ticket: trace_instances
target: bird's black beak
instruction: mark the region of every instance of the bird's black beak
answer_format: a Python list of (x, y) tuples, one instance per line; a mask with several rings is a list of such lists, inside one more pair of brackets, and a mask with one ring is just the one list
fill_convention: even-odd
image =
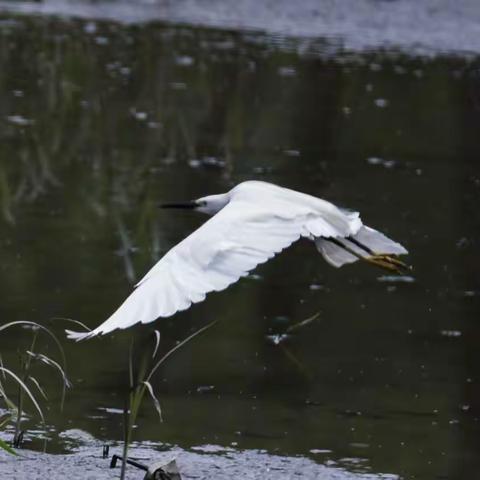
[(163, 208), (188, 209), (193, 209), (198, 207), (199, 206), (197, 202), (195, 201), (187, 201), (189, 202), (168, 203), (159, 204), (159, 208)]

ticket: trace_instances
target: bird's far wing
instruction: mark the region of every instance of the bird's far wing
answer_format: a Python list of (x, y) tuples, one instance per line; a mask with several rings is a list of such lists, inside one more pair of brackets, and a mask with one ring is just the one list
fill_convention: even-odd
[(223, 290), (261, 263), (266, 261), (298, 239), (304, 233), (304, 226), (307, 213), (303, 207), (295, 214), (290, 206), (287, 216), (279, 207), (278, 212), (272, 211), (272, 206), (264, 207), (242, 201), (232, 201), (193, 233), (169, 251), (146, 275), (138, 284), (136, 288), (112, 316), (93, 331), (85, 333), (67, 331), (69, 338), (79, 340), (118, 329), (123, 329), (138, 323), (149, 323), (160, 317), (169, 317), (178, 311), (187, 309), (191, 304), (202, 301), (208, 292)]

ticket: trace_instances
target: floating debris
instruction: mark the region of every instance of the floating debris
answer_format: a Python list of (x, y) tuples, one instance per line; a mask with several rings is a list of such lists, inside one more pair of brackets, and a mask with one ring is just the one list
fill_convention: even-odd
[(378, 98), (374, 100), (374, 104), (379, 108), (385, 108), (389, 105), (389, 101), (386, 99), (382, 98)]
[(188, 165), (192, 168), (198, 168), (202, 167), (213, 168), (221, 168), (225, 167), (225, 161), (216, 157), (211, 156), (207, 156), (199, 159), (195, 158), (188, 161)]
[(95, 43), (100, 46), (104, 46), (109, 44), (109, 39), (106, 37), (102, 36), (98, 36), (96, 37), (95, 38)]
[(411, 276), (405, 275), (382, 275), (377, 278), (378, 282), (393, 283), (413, 283), (415, 282), (415, 278)]
[(266, 166), (257, 166), (252, 168), (253, 173), (261, 175), (272, 173), (274, 171), (272, 167)]
[(188, 161), (188, 165), (192, 168), (198, 168), (202, 166), (202, 162), (198, 159), (191, 159)]
[(300, 157), (300, 155), (301, 155), (299, 150), (291, 149), (285, 149), (287, 150), (283, 150), (283, 152), (286, 156), (295, 157)]
[(194, 60), (193, 57), (185, 55), (181, 56), (179, 56), (175, 58), (175, 61), (176, 65), (185, 67), (190, 66), (194, 64)]
[(367, 157), (367, 162), (371, 165), (379, 165), (389, 169), (394, 167), (397, 163), (393, 160), (387, 160), (377, 157), (369, 157), (368, 159)]
[(85, 33), (90, 34), (95, 34), (97, 31), (97, 24), (94, 22), (86, 22), (83, 29)]
[(33, 124), (35, 120), (31, 120), (24, 117), (20, 115), (12, 115), (6, 117), (7, 121), (12, 124), (19, 126), (28, 126)]
[(306, 326), (307, 325), (316, 320), (320, 317), (320, 312), (316, 313), (310, 317), (291, 326), (287, 329), (287, 333), (290, 333), (295, 331)]
[(296, 75), (296, 73), (297, 73), (295, 68), (291, 66), (284, 66), (278, 68), (278, 73), (280, 76), (287, 77), (292, 77)]
[(213, 156), (202, 157), (202, 164), (206, 166), (220, 167), (224, 167), (225, 165), (225, 161)]
[(272, 335), (266, 335), (266, 337), (265, 338), (273, 344), (276, 345), (278, 345), (283, 342), (290, 338), (290, 335), (286, 334), (274, 334)]
[(462, 332), (458, 330), (441, 330), (440, 333), (440, 335), (448, 337), (460, 337), (462, 334)]
[(212, 392), (215, 388), (215, 386), (213, 385), (203, 385), (205, 386), (201, 386), (197, 387), (196, 391), (201, 394), (206, 393)]
[(462, 249), (467, 247), (470, 246), (471, 242), (468, 238), (464, 237), (462, 237), (456, 242), (456, 246), (458, 249)]
[(143, 111), (139, 111), (134, 108), (133, 107), (130, 111), (131, 114), (136, 120), (141, 121), (145, 121), (147, 118), (147, 113)]
[(97, 410), (103, 411), (107, 413), (114, 414), (122, 414), (123, 416), (124, 412), (123, 409), (114, 408), (104, 407), (98, 407)]
[(353, 442), (349, 444), (349, 445), (355, 448), (369, 448), (370, 446), (370, 444), (361, 442)]

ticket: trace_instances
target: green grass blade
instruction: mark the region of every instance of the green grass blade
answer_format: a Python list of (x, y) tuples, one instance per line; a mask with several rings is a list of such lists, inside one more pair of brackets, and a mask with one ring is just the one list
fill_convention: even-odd
[(27, 354), (34, 359), (40, 361), (53, 368), (57, 370), (60, 374), (65, 387), (70, 389), (71, 383), (66, 376), (64, 371), (58, 362), (43, 354), (31, 352), (32, 351), (27, 350)]
[(53, 317), (52, 320), (60, 320), (70, 322), (75, 324), (81, 327), (86, 331), (91, 331), (91, 329), (86, 325), (82, 322), (74, 319), (63, 317)]
[(40, 393), (45, 400), (48, 401), (48, 398), (45, 392), (36, 378), (30, 375), (28, 378), (37, 388)]
[(156, 356), (160, 342), (160, 337), (161, 339), (160, 333), (158, 330), (154, 330), (155, 340), (155, 345), (152, 356), (152, 360)]
[(162, 413), (160, 403), (158, 399), (155, 395), (153, 388), (150, 382), (146, 381), (142, 382), (146, 387), (151, 397), (154, 404), (154, 406), (159, 416), (160, 422), (163, 422)]
[(60, 364), (49, 357), (43, 354), (37, 354), (30, 351), (25, 352), (32, 358), (38, 360), (55, 369), (59, 372), (62, 378), (62, 393), (60, 405), (60, 409), (62, 412), (63, 408), (65, 399), (66, 389), (71, 388), (72, 384), (71, 383), (66, 376), (65, 372), (60, 365)]
[(66, 370), (66, 359), (65, 355), (64, 350), (56, 335), (52, 331), (46, 327), (36, 322), (28, 321), (13, 321), (15, 322), (10, 322), (1, 326), (0, 327), (0, 332), (14, 326), (21, 325), (29, 325), (40, 329), (49, 335), (53, 340), (58, 348), (62, 359), (63, 369)]
[(152, 368), (150, 372), (145, 381), (149, 382), (155, 372), (160, 366), (163, 362), (167, 360), (172, 354), (194, 338), (196, 337), (210, 328), (214, 325), (220, 321), (215, 319), (214, 321), (205, 326), (198, 330), (188, 337), (182, 341), (166, 353)]
[(9, 445), (4, 440), (0, 439), (0, 448), (11, 454), (15, 456), (18, 456), (17, 452)]
[(15, 380), (20, 387), (28, 396), (34, 405), (43, 423), (45, 422), (43, 413), (37, 401), (33, 395), (30, 390), (20, 378), (14, 373), (8, 369), (4, 367), (0, 367), (0, 370), (4, 372)]

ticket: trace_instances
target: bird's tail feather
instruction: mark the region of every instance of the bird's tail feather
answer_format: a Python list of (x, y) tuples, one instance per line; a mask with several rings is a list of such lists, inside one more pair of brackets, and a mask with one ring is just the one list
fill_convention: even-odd
[(368, 258), (374, 255), (398, 255), (407, 254), (408, 252), (402, 245), (392, 240), (380, 232), (364, 225), (355, 234), (347, 238), (330, 239), (321, 237), (315, 239), (316, 247), (328, 263), (337, 268), (349, 263), (353, 263), (361, 258)]
[(76, 342), (81, 341), (91, 337), (92, 336), (92, 332), (88, 331), (89, 332), (78, 332), (70, 330), (65, 330), (68, 339), (78, 341)]

